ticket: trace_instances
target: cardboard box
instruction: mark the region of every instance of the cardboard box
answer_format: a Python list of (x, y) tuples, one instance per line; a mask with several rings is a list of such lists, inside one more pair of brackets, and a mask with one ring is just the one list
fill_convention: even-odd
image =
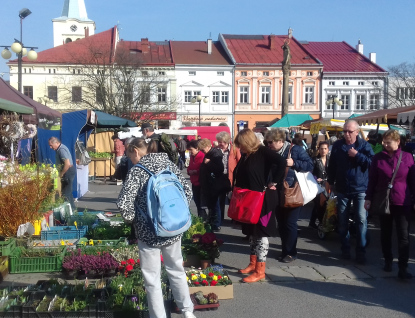
[(218, 297), (218, 299), (233, 299), (233, 284), (229, 285), (223, 286), (213, 286), (193, 287), (189, 287), (189, 290), (190, 294), (197, 293), (195, 292), (202, 291), (204, 295), (206, 295), (210, 293), (215, 293)]

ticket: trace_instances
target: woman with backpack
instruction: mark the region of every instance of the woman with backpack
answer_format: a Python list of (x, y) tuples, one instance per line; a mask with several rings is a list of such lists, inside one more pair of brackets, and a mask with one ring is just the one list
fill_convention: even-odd
[(150, 175), (142, 168), (135, 165), (139, 164), (154, 174), (168, 168), (175, 174), (183, 186), (188, 203), (193, 196), (190, 187), (175, 164), (170, 161), (166, 153), (157, 153), (157, 145), (154, 140), (134, 138), (127, 147), (127, 155), (134, 165), (130, 170), (119, 196), (117, 204), (125, 221), (130, 222), (134, 224), (138, 242), (140, 265), (143, 275), (149, 308), (150, 317), (166, 317), (160, 280), (161, 266), (160, 253), (162, 253), (164, 262), (176, 304), (182, 310), (184, 318), (191, 318), (195, 317), (192, 312), (194, 307), (190, 298), (186, 276), (183, 266), (183, 260), (181, 252), (181, 234), (170, 237), (163, 237), (157, 236), (155, 231), (144, 216), (148, 213), (147, 208), (147, 186)]

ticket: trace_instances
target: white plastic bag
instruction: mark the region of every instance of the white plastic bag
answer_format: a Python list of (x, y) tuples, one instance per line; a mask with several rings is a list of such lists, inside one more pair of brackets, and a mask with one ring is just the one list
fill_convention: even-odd
[(304, 201), (304, 205), (305, 205), (314, 199), (316, 196), (324, 191), (324, 188), (320, 186), (316, 180), (311, 172), (299, 172), (295, 171), (296, 177), (298, 181), (303, 197)]

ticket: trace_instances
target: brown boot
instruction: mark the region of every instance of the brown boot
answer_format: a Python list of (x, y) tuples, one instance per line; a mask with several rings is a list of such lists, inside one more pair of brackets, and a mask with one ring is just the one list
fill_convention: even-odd
[(255, 269), (257, 261), (257, 256), (255, 255), (250, 255), (250, 262), (248, 266), (244, 269), (242, 269), (238, 270), (239, 273), (246, 274), (250, 273), (255, 271)]
[(257, 262), (256, 265), (255, 272), (251, 275), (243, 279), (244, 282), (249, 283), (253, 283), (259, 281), (265, 280), (265, 262)]

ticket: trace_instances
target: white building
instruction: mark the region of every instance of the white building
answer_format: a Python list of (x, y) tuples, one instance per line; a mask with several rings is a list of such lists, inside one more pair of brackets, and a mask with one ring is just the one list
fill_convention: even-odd
[[(233, 82), (234, 68), (223, 49), (220, 43), (209, 39), (206, 41), (171, 41), (171, 48), (173, 59), (175, 66), (175, 73), (177, 85), (178, 104), (177, 109), (177, 120), (171, 122), (171, 128), (178, 128), (184, 126), (198, 126), (200, 120), (200, 125), (205, 126), (217, 126), (225, 122), (230, 127), (232, 127), (233, 102), (234, 98), (233, 93)], [(192, 99), (202, 95), (201, 101), (192, 103)]]
[[(345, 42), (302, 42), (303, 47), (323, 63), (321, 100), (322, 118), (348, 119), (353, 114), (359, 115), (388, 107), (387, 96), (387, 79), (388, 73), (382, 68), (376, 64), (376, 53), (370, 53), (370, 58), (363, 56), (363, 44), (359, 43), (355, 49)], [(337, 97), (342, 103), (342, 105), (335, 105), (333, 111), (333, 103), (326, 105), (327, 100), (332, 101), (333, 97)]]

